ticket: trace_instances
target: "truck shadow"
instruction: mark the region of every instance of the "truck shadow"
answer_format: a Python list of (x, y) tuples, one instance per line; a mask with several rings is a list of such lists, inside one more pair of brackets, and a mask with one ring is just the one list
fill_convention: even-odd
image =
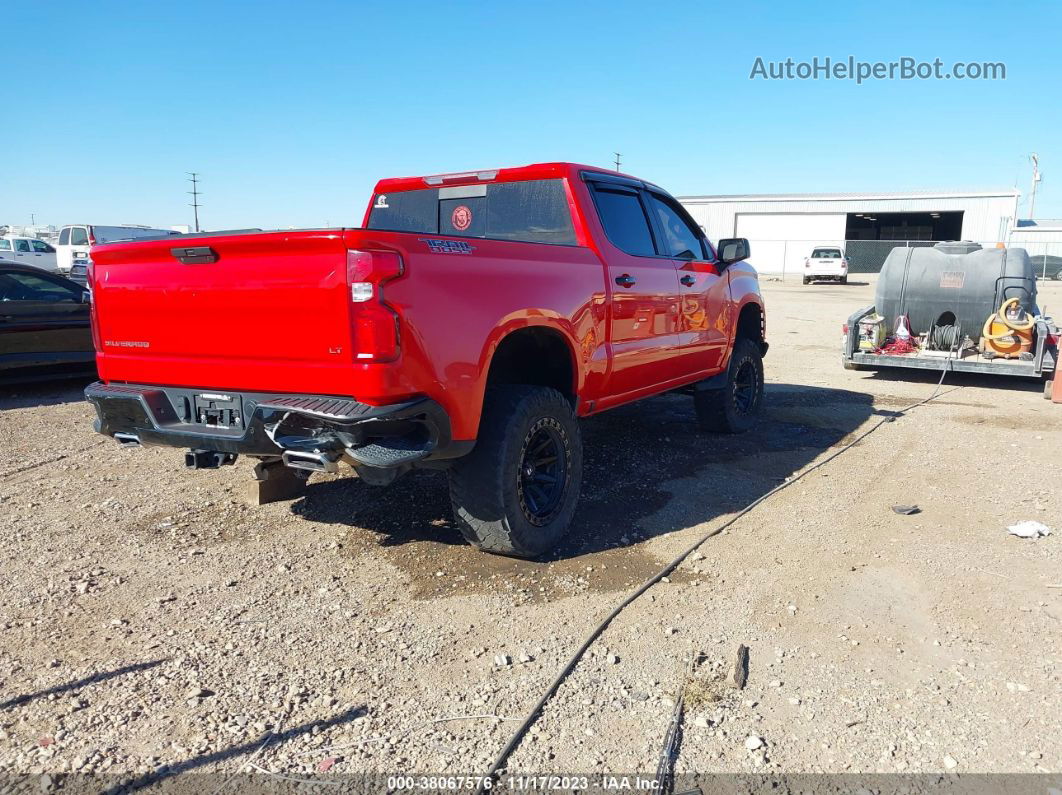
[[(515, 569), (525, 571), (560, 561), (591, 563), (590, 555), (639, 548), (644, 540), (707, 522), (745, 506), (842, 441), (874, 414), (893, 413), (875, 409), (870, 393), (783, 384), (767, 386), (763, 421), (751, 432), (738, 436), (703, 433), (696, 426), (691, 396), (670, 394), (622, 407), (583, 421), (584, 467), (582, 494), (569, 537), (556, 549), (536, 561), (518, 561), (481, 554), (467, 545), (453, 525), (446, 478), (438, 473), (415, 471), (383, 490), (342, 479), (313, 483), (292, 509), (308, 520), (351, 526), (350, 554), (359, 554), (369, 547), (385, 547), (396, 553), (389, 558), (412, 575), (446, 569), (497, 578)], [(632, 578), (643, 567), (628, 559)], [(659, 565), (646, 553), (648, 570)], [(571, 565), (573, 577), (583, 567)]]

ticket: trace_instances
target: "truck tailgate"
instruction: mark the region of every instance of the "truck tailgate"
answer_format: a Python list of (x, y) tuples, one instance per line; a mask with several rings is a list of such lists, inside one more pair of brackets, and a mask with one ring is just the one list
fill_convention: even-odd
[[(302, 391), (323, 394), (352, 394), (351, 312), (346, 279), (346, 248), (342, 230), (301, 230), (292, 232), (247, 233), (112, 244), (93, 248), (93, 299), (97, 328), (98, 370), (105, 381), (254, 390), (273, 390), (278, 383), (298, 383)], [(192, 248), (208, 256), (188, 256)]]

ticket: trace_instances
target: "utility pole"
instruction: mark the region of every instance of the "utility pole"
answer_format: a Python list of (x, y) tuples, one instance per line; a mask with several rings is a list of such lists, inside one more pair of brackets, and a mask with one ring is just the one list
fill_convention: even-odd
[(618, 171), (620, 170), (621, 160), (621, 153), (617, 152), (614, 152), (615, 158), (614, 162), (615, 164), (615, 170)]
[(35, 214), (33, 213), (31, 213), (31, 226), (35, 226)]
[(1028, 215), (1029, 219), (1033, 219), (1035, 206), (1036, 193), (1038, 184), (1041, 180), (1042, 176), (1038, 168), (1038, 153), (1032, 153), (1029, 157), (1033, 167), (1031, 188), (1030, 193), (1030, 201)]
[(198, 197), (202, 194), (198, 190), (198, 172), (185, 172), (190, 175), (188, 180), (192, 185), (192, 190), (187, 192), (194, 198), (190, 205), (194, 209), (195, 232), (199, 232), (200, 230), (198, 214), (198, 210), (201, 205), (198, 202)]

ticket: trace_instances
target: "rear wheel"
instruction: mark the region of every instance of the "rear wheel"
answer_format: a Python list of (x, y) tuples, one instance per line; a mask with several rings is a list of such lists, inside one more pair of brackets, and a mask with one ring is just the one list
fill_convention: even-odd
[(695, 406), (699, 423), (703, 430), (727, 433), (742, 433), (752, 428), (758, 417), (762, 404), (764, 388), (764, 380), (761, 349), (755, 342), (747, 338), (740, 338), (736, 341), (728, 368), (726, 385), (721, 389), (699, 391), (695, 393)]
[(841, 284), (847, 284), (847, 276), (842, 276), (839, 280)]
[(811, 281), (808, 277), (804, 276), (802, 281), (803, 285), (808, 285)]
[(458, 461), (449, 470), (450, 495), (456, 523), (465, 539), (486, 552), (521, 557), (534, 557), (553, 547), (567, 531), (578, 500), (581, 481), (582, 451), (578, 424), (567, 398), (552, 388), (529, 386), (501, 386), (490, 389), (485, 399), (478, 440), (472, 452)]

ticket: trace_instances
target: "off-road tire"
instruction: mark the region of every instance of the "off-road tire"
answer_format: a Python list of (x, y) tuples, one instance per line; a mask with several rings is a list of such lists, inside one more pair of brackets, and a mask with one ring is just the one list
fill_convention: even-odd
[(726, 385), (720, 389), (695, 391), (695, 407), (700, 427), (706, 431), (737, 434), (745, 432), (755, 425), (763, 402), (764, 378), (761, 349), (753, 340), (746, 338), (737, 338), (728, 367)]
[[(455, 523), (466, 540), (485, 552), (525, 558), (535, 557), (552, 548), (567, 532), (579, 497), (582, 469), (582, 450), (579, 426), (570, 403), (560, 392), (546, 387), (506, 385), (489, 389), (485, 398), (477, 442), (472, 452), (455, 462), (449, 471), (449, 487)], [(541, 516), (533, 516), (531, 492), (524, 492), (530, 442), (543, 436), (563, 454), (563, 488), (553, 509)], [(556, 458), (559, 467), (562, 456)]]

